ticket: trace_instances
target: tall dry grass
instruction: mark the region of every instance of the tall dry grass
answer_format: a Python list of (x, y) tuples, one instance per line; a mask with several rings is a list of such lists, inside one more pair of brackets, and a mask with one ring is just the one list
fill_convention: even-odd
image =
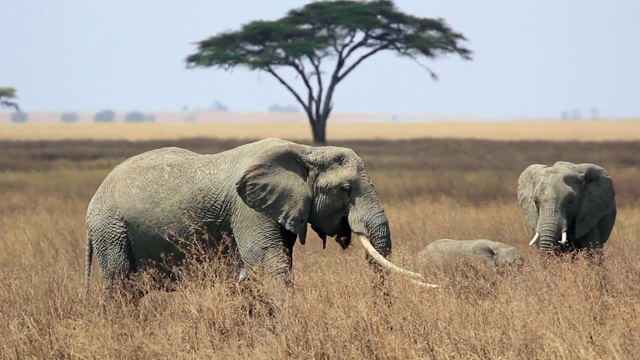
[[(443, 121), (443, 119), (418, 118), (419, 122), (389, 122), (389, 118), (363, 114), (338, 114), (333, 115), (327, 125), (327, 137), (330, 141), (356, 139), (412, 139), (428, 137), (435, 138), (509, 140), (598, 141), (623, 141), (640, 140), (640, 119), (598, 120), (577, 120), (563, 121), (548, 119), (509, 121)], [(213, 118), (206, 122), (194, 123), (176, 122), (154, 123), (51, 123), (59, 118), (54, 114), (50, 115), (50, 122), (31, 122), (24, 124), (3, 124), (0, 112), (0, 140), (80, 140), (84, 139), (99, 140), (151, 140), (188, 139), (196, 137), (216, 138), (220, 139), (231, 138), (248, 139), (270, 137), (280, 137), (288, 139), (303, 140), (311, 140), (311, 128), (302, 114), (244, 114), (240, 113), (214, 114), (223, 117), (230, 117), (225, 120)]]
[[(84, 216), (89, 199), (111, 167), (129, 155), (157, 146), (178, 145), (200, 151), (218, 151), (238, 145), (238, 141), (184, 140), (141, 143), (115, 142), (58, 142), (0, 143), (0, 272), (0, 353), (3, 358), (150, 358), (353, 359), (516, 359), (633, 359), (640, 352), (640, 247), (636, 235), (640, 229), (638, 177), (640, 170), (637, 142), (617, 142), (596, 144), (441, 140), (383, 141), (352, 141), (337, 144), (354, 148), (363, 158), (389, 216), (394, 243), (393, 262), (424, 273), (428, 280), (441, 284), (439, 290), (420, 288), (397, 276), (392, 276), (391, 306), (387, 308), (378, 301), (368, 282), (372, 275), (364, 260), (364, 250), (356, 243), (344, 251), (331, 242), (324, 251), (318, 238), (310, 237), (305, 246), (294, 246), (295, 289), (283, 297), (283, 305), (274, 317), (269, 317), (259, 303), (255, 305), (214, 263), (188, 270), (175, 293), (152, 292), (135, 307), (118, 300), (105, 305), (99, 296), (101, 282), (95, 265), (89, 296), (85, 298), (83, 276), (85, 241)], [(614, 178), (619, 206), (618, 220), (606, 249), (606, 273), (595, 272), (583, 259), (543, 261), (527, 244), (529, 238), (514, 198), (518, 173), (532, 162), (550, 163), (557, 160), (590, 161), (606, 167)], [(432, 239), (443, 238), (490, 238), (513, 244), (523, 252), (526, 262), (524, 270), (497, 274), (460, 271), (456, 276), (436, 272), (413, 256)]]

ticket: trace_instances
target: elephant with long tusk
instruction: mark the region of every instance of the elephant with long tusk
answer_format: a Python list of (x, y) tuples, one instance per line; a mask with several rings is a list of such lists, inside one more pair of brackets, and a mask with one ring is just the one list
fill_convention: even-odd
[(351, 149), (331, 146), (313, 147), (271, 138), (240, 146), (220, 153), (203, 155), (175, 147), (152, 150), (130, 158), (114, 168), (97, 190), (88, 207), (86, 219), (87, 233), (86, 280), (89, 280), (93, 250), (98, 257), (103, 276), (111, 287), (134, 272), (153, 266), (169, 273), (167, 266), (179, 263), (185, 256), (181, 242), (166, 240), (172, 238), (197, 239), (206, 235), (213, 237), (213, 243), (219, 242), (225, 232), (235, 240), (233, 246), (242, 263), (241, 279), (258, 269), (275, 280), (289, 284), (295, 239), (305, 245), (308, 223), (325, 244), (328, 236), (334, 237), (343, 249), (350, 245), (352, 232), (357, 235), (375, 269), (386, 269), (409, 277), (413, 282), (430, 287), (420, 274), (403, 269), (388, 260), (392, 247), (389, 225), (384, 210), (362, 161)]

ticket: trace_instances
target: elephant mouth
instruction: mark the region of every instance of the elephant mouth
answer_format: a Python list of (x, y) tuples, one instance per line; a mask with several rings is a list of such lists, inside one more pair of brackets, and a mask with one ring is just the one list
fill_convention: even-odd
[(339, 222), (336, 231), (329, 232), (325, 232), (315, 225), (311, 223), (311, 227), (317, 234), (321, 239), (323, 243), (323, 249), (326, 248), (326, 243), (327, 235), (332, 236), (335, 241), (340, 245), (343, 250), (347, 248), (351, 243), (351, 239), (352, 231), (350, 227), (346, 218), (342, 218)]
[(336, 235), (334, 238), (335, 241), (340, 245), (343, 250), (347, 248), (350, 245), (351, 241), (351, 232), (347, 233), (349, 234), (340, 235)]
[(347, 248), (350, 245), (351, 241), (352, 230), (351, 229), (346, 218), (342, 218), (340, 222), (339, 227), (337, 233), (334, 237), (334, 240), (340, 245), (343, 250)]

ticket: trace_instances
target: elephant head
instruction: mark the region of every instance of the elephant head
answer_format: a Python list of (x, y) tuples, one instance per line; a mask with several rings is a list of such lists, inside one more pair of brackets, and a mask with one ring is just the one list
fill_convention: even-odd
[(270, 147), (255, 155), (236, 182), (236, 189), (243, 202), (251, 208), (263, 214), (298, 236), (300, 243), (305, 245), (308, 223), (322, 240), (324, 248), (328, 236), (333, 238), (344, 249), (350, 245), (352, 232), (356, 234), (370, 257), (380, 266), (409, 276), (424, 282), (422, 275), (402, 269), (387, 260), (392, 251), (392, 244), (388, 220), (384, 210), (362, 161), (352, 149), (328, 146), (314, 147), (286, 142)]
[(526, 218), (532, 237), (530, 245), (537, 243), (540, 250), (549, 253), (557, 244), (575, 248), (600, 246), (608, 239), (614, 223), (616, 210), (615, 195), (612, 179), (602, 167), (590, 163), (576, 164), (560, 161), (550, 167), (539, 164), (530, 165), (521, 174), (518, 181), (517, 197), (520, 209)]
[(513, 266), (520, 267), (524, 265), (524, 261), (522, 256), (519, 250), (511, 245), (505, 245), (497, 247), (493, 247), (489, 248), (487, 256), (491, 258), (497, 266)]

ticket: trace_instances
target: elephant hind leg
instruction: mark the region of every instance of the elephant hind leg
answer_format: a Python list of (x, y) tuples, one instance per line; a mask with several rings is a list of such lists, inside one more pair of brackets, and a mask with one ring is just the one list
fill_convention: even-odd
[(88, 228), (87, 232), (88, 240), (88, 246), (91, 246), (93, 252), (97, 255), (103, 279), (107, 282), (107, 290), (109, 297), (113, 297), (115, 291), (120, 289), (129, 292), (127, 283), (131, 274), (137, 271), (129, 239), (124, 222), (119, 219), (110, 218), (106, 220), (99, 219), (95, 221), (88, 222)]

